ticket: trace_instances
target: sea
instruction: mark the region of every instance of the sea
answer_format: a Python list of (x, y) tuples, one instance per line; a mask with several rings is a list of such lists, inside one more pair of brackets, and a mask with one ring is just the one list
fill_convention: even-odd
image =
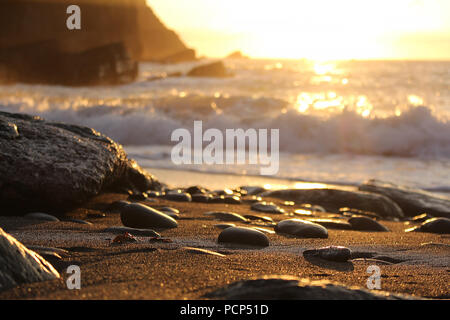
[[(199, 78), (168, 76), (180, 72), (185, 75), (191, 68), (216, 60), (206, 59), (200, 61), (177, 64), (141, 63), (139, 77), (135, 82), (119, 86), (73, 87), (17, 84), (0, 86), (0, 110), (38, 115), (50, 121), (66, 122), (91, 127), (122, 144), (129, 155), (163, 181), (175, 186), (201, 185), (211, 188), (256, 184), (271, 187), (319, 187), (325, 185), (355, 186), (369, 179), (376, 179), (423, 189), (450, 196), (450, 61), (326, 61), (258, 59), (223, 59), (224, 64), (235, 76), (226, 78)], [(195, 120), (202, 120), (203, 130), (214, 128), (224, 131), (228, 129), (279, 129), (279, 169), (277, 175), (260, 177), (260, 167), (254, 164), (226, 165), (191, 164), (174, 164), (170, 153), (176, 143), (171, 140), (172, 131), (183, 127), (192, 132)]]

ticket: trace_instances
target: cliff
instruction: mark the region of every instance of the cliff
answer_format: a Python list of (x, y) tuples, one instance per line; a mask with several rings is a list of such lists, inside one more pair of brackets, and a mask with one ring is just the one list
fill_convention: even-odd
[[(146, 4), (146, 0), (1, 0), (0, 5), (0, 49), (9, 48), (26, 44), (52, 40), (56, 40), (61, 50), (70, 53), (82, 52), (97, 47), (113, 43), (123, 43), (134, 60), (147, 61), (163, 60), (167, 57), (175, 55), (188, 49), (175, 32), (169, 30)], [(81, 9), (81, 30), (67, 30), (66, 21), (69, 16), (66, 12), (68, 5), (78, 5)]]

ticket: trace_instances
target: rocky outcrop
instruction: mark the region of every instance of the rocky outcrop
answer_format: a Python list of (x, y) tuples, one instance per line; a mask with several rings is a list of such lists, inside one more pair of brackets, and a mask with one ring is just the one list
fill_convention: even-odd
[(156, 179), (139, 167), (135, 161), (128, 159), (122, 147), (107, 137), (89, 128), (68, 124), (48, 122), (40, 118), (22, 114), (15, 114), (0, 112), (0, 201), (2, 205), (2, 215), (41, 211), (59, 214), (78, 205), (103, 191), (123, 191), (129, 189), (144, 191), (151, 189), (160, 189), (160, 184)]
[(229, 72), (222, 61), (217, 61), (219, 62), (215, 62), (195, 67), (187, 73), (187, 76), (194, 77), (213, 77), (220, 78), (229, 77), (233, 76), (233, 74)]
[(111, 85), (127, 83), (132, 81), (138, 76), (138, 63), (130, 59), (126, 49), (122, 43), (109, 44), (78, 53), (64, 53), (55, 41), (44, 42), (28, 44), (17, 47), (0, 50), (0, 65), (3, 65), (3, 73), (0, 77), (0, 83), (12, 83), (16, 82), (27, 83), (35, 83), (76, 86), (85, 85)]
[(427, 213), (433, 216), (438, 216), (450, 218), (450, 199), (443, 197), (420, 190), (404, 186), (401, 186), (386, 182), (375, 180), (369, 180), (360, 186), (359, 190), (383, 195), (395, 201), (402, 209), (406, 216), (415, 216), (423, 213)]
[(359, 191), (351, 191), (327, 188), (328, 189), (292, 189), (271, 191), (261, 194), (265, 197), (273, 197), (293, 201), (300, 203), (306, 203), (317, 204), (323, 206), (328, 210), (334, 212), (338, 212), (340, 208), (349, 206), (361, 210), (375, 212), (380, 216), (385, 218), (389, 217), (394, 218), (399, 218), (403, 217), (402, 209), (393, 201), (389, 198), (379, 194)]
[[(79, 0), (75, 1), (67, 0), (1, 0), (0, 5), (0, 48), (19, 46), (24, 44), (52, 40), (57, 40), (64, 52), (82, 52), (96, 47), (119, 42), (124, 43), (134, 60), (160, 60), (187, 49), (176, 33), (166, 27), (155, 14), (151, 8), (146, 5), (146, 0)], [(81, 30), (69, 30), (66, 25), (66, 20), (69, 16), (66, 12), (67, 6), (77, 4), (81, 10)]]
[(206, 298), (233, 300), (409, 300), (415, 297), (389, 293), (388, 292), (369, 290), (358, 287), (349, 287), (344, 285), (323, 280), (319, 281), (311, 281), (307, 279), (301, 279), (289, 276), (269, 276), (258, 279), (244, 280), (235, 282), (223, 288), (218, 289), (205, 295)]
[(19, 285), (25, 283), (29, 283), (41, 281), (47, 281), (57, 279), (60, 277), (58, 272), (44, 259), (36, 253), (28, 249), (13, 237), (5, 232), (0, 228), (0, 291), (2, 291)]

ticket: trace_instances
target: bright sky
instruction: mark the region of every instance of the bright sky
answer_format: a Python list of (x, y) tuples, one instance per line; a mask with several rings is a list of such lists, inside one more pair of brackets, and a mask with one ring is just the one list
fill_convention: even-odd
[(290, 58), (337, 59), (450, 59), (450, 0), (285, 0), (146, 0), (168, 27), (175, 30), (189, 46), (197, 49), (200, 56), (221, 57), (238, 50), (252, 57)]

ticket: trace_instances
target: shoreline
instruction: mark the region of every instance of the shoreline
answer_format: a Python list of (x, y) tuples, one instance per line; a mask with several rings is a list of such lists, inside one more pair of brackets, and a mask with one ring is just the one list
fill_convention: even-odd
[[(367, 268), (375, 263), (380, 266), (382, 274), (382, 290), (437, 299), (450, 299), (448, 284), (450, 279), (449, 266), (450, 239), (449, 235), (440, 235), (428, 233), (405, 233), (404, 229), (410, 227), (403, 222), (381, 221), (391, 232), (366, 232), (329, 229), (329, 239), (296, 239), (277, 234), (269, 234), (270, 246), (260, 249), (218, 244), (217, 237), (221, 230), (213, 226), (221, 222), (204, 215), (207, 211), (230, 211), (242, 214), (257, 214), (246, 204), (208, 204), (188, 202), (174, 202), (159, 198), (146, 204), (155, 207), (169, 206), (181, 210), (178, 228), (163, 230), (155, 229), (164, 238), (173, 242), (153, 242), (147, 237), (138, 237), (138, 243), (111, 245), (114, 234), (102, 232), (106, 227), (121, 225), (119, 213), (108, 213), (102, 218), (89, 218), (89, 214), (103, 213), (111, 202), (128, 198), (123, 194), (102, 194), (89, 201), (85, 206), (68, 213), (66, 218), (83, 219), (94, 224), (86, 225), (69, 222), (54, 222), (32, 221), (19, 217), (0, 217), (0, 226), (26, 245), (50, 246), (67, 250), (67, 254), (52, 262), (61, 275), (61, 279), (57, 280), (23, 285), (0, 293), (0, 299), (176, 299), (204, 299), (203, 295), (232, 282), (267, 275), (288, 275), (315, 280), (331, 280), (351, 286), (364, 287), (368, 277)], [(375, 262), (369, 259), (354, 259), (345, 263), (309, 261), (302, 256), (302, 250), (338, 244), (346, 246), (355, 252), (376, 252), (379, 258)], [(67, 290), (65, 282), (68, 276), (64, 269), (73, 264), (79, 265), (82, 271), (81, 290)], [(196, 254), (183, 248), (194, 247), (221, 253), (224, 257), (206, 254)], [(273, 201), (290, 212), (294, 208), (283, 205), (283, 201), (270, 198), (266, 201)], [(288, 218), (284, 215), (263, 213), (277, 221)], [(323, 217), (331, 214), (323, 212)]]

